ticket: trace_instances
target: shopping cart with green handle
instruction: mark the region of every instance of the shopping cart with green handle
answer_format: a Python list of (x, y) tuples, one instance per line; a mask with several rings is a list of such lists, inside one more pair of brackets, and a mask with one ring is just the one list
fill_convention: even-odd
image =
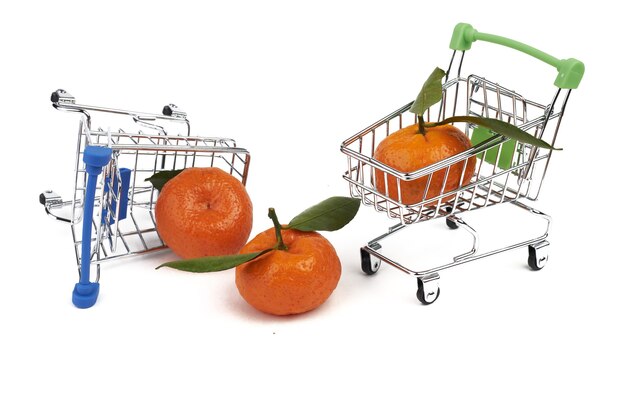
[[(366, 274), (371, 275), (377, 272), (383, 261), (416, 278), (418, 286), (417, 297), (423, 304), (432, 304), (440, 295), (438, 271), (516, 248), (528, 247), (528, 264), (532, 270), (542, 269), (548, 260), (550, 216), (525, 203), (537, 200), (553, 149), (544, 149), (497, 134), (483, 127), (468, 123), (456, 124), (472, 141), (472, 148), (412, 172), (399, 171), (376, 160), (373, 155), (381, 140), (403, 127), (417, 123), (417, 116), (409, 111), (412, 101), (341, 143), (341, 151), (347, 156), (348, 168), (344, 175), (353, 197), (360, 198), (363, 203), (399, 222), (361, 248), (361, 268)], [(454, 30), (450, 46), (453, 52), (442, 87), (443, 98), (439, 104), (429, 109), (424, 116), (425, 121), (440, 121), (452, 116), (474, 116), (494, 118), (507, 122), (554, 146), (565, 109), (572, 90), (577, 88), (584, 74), (584, 63), (575, 59), (559, 59), (528, 45), (500, 36), (479, 32), (469, 24), (459, 23)], [(477, 75), (461, 76), (464, 55), (476, 41), (495, 43), (523, 52), (552, 66), (559, 72), (554, 83), (557, 88), (549, 103), (541, 104), (499, 84)], [(401, 264), (383, 251), (381, 241), (411, 225), (442, 217), (450, 229), (462, 228), (472, 235), (473, 245), (468, 251), (452, 256), (451, 261), (417, 270)], [(487, 251), (479, 251), (479, 233), (460, 216), (466, 212), (509, 202), (546, 221), (543, 234)], [(462, 181), (466, 176), (461, 174), (457, 188), (430, 190), (438, 181), (431, 181), (436, 174), (447, 178), (451, 168), (460, 164), (466, 168), (471, 157), (477, 161), (469, 183)], [(406, 204), (402, 198), (403, 182), (422, 180), (426, 185), (422, 200)], [(385, 187), (376, 187), (376, 178), (385, 178)]]

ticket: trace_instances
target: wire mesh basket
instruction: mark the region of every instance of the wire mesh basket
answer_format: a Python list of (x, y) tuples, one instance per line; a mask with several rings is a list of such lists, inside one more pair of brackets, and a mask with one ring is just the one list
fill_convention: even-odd
[[(97, 301), (101, 265), (116, 259), (157, 251), (167, 248), (157, 232), (154, 211), (158, 192), (147, 179), (159, 171), (180, 170), (190, 167), (218, 167), (234, 176), (246, 185), (250, 156), (247, 150), (238, 147), (232, 138), (190, 136), (190, 124), (185, 113), (173, 105), (164, 106), (163, 114), (152, 114), (76, 104), (73, 97), (61, 89), (52, 94), (53, 106), (59, 110), (81, 113), (75, 159), (73, 197), (65, 201), (54, 191), (46, 191), (39, 196), (48, 214), (59, 220), (70, 223), (79, 277), (73, 295), (73, 303), (80, 308), (90, 307)], [(133, 131), (92, 128), (92, 113), (105, 113), (119, 118), (124, 117)], [(95, 268), (95, 278), (90, 280), (92, 268)], [(181, 133), (169, 134), (171, 129), (177, 129)]]
[[(549, 216), (524, 204), (522, 200), (537, 201), (553, 150), (528, 145), (495, 133), (483, 127), (467, 123), (456, 124), (471, 140), (473, 147), (415, 171), (402, 172), (375, 159), (375, 152), (380, 142), (392, 133), (418, 122), (417, 116), (409, 111), (412, 101), (342, 142), (341, 151), (347, 156), (348, 168), (343, 177), (349, 183), (350, 193), (364, 203), (400, 222), (386, 233), (374, 239), (361, 249), (362, 269), (368, 274), (376, 273), (382, 260), (418, 278), (418, 299), (427, 305), (434, 302), (439, 295), (438, 270), (521, 246), (529, 246), (529, 264), (532, 269), (541, 269), (547, 260)], [(442, 88), (443, 97), (440, 103), (428, 110), (424, 117), (426, 121), (439, 121), (452, 116), (478, 116), (498, 119), (509, 123), (554, 146), (570, 92), (578, 86), (584, 71), (583, 63), (573, 59), (559, 60), (536, 49), (510, 39), (478, 32), (468, 24), (459, 24), (455, 29), (451, 44), (453, 52)], [(462, 76), (462, 66), (465, 53), (476, 39), (501, 44), (524, 52), (556, 67), (559, 71), (555, 84), (557, 88), (549, 103), (544, 104), (534, 101), (511, 89), (477, 75)], [(462, 227), (472, 233), (474, 244), (469, 251), (453, 257), (452, 262), (419, 271), (403, 266), (381, 251), (381, 240), (409, 225), (431, 220), (443, 217), (450, 228)], [(478, 252), (478, 233), (459, 217), (465, 212), (503, 203), (512, 203), (546, 219), (546, 232), (540, 236), (488, 252)]]

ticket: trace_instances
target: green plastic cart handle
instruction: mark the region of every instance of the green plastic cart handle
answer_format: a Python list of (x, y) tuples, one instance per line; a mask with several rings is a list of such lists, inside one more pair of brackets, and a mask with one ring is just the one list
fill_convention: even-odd
[(573, 58), (565, 59), (559, 59), (535, 48), (520, 42), (500, 36), (479, 32), (469, 24), (465, 23), (459, 23), (455, 27), (450, 44), (450, 49), (465, 51), (470, 49), (473, 42), (478, 40), (503, 45), (527, 54), (536, 58), (550, 65), (558, 70), (558, 75), (554, 83), (558, 88), (573, 89), (577, 88), (584, 74), (585, 67), (582, 62)]

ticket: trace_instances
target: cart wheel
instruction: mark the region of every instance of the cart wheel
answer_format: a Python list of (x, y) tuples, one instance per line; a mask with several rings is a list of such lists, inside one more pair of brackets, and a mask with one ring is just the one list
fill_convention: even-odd
[(532, 244), (528, 246), (528, 250), (529, 254), (528, 259), (528, 264), (531, 269), (536, 271), (540, 270), (544, 267), (548, 260), (548, 252), (547, 248), (549, 244), (546, 240), (537, 244)]
[[(439, 276), (437, 275), (431, 278), (417, 279), (418, 289), (416, 295), (418, 299), (422, 304), (427, 305), (431, 304), (437, 300), (440, 294), (440, 289), (438, 285), (438, 280)], [(427, 290), (424, 290), (426, 286)], [(423, 282), (426, 281), (426, 284)]]
[(361, 258), (361, 267), (363, 272), (368, 275), (373, 275), (380, 269), (381, 260), (371, 255), (363, 249), (360, 250)]
[(446, 218), (446, 224), (448, 227), (449, 228), (453, 230), (458, 229), (458, 224), (451, 220), (452, 219)]
[[(450, 218), (446, 217), (446, 224), (448, 227), (449, 228), (453, 230), (458, 229), (458, 224), (452, 220)], [(452, 211), (452, 207), (449, 206), (444, 209), (449, 213), (453, 212)]]

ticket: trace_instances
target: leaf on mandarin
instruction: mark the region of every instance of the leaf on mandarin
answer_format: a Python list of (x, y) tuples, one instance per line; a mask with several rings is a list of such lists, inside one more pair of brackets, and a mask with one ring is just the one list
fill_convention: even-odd
[(464, 122), (479, 125), (487, 128), (498, 134), (528, 145), (554, 150), (563, 150), (560, 148), (555, 148), (546, 142), (511, 124), (497, 119), (471, 116), (454, 116), (439, 122), (433, 123), (429, 123), (428, 126), (436, 126), (448, 124), (456, 122)]
[(227, 270), (252, 260), (275, 249), (273, 247), (262, 251), (244, 254), (240, 254), (221, 256), (211, 256), (192, 259), (180, 260), (165, 263), (155, 268), (167, 267), (179, 270), (196, 273), (205, 272), (213, 272)]
[(425, 113), (428, 108), (442, 100), (442, 80), (446, 73), (445, 71), (437, 67), (431, 74), (422, 87), (422, 88), (409, 111), (421, 116)]
[(307, 209), (292, 219), (285, 229), (294, 229), (302, 231), (332, 231), (339, 230), (347, 224), (354, 218), (358, 211), (360, 206), (360, 199), (336, 196), (327, 199)]
[(150, 181), (154, 187), (159, 191), (161, 191), (163, 187), (168, 181), (176, 176), (184, 170), (182, 169), (178, 170), (174, 170), (162, 171), (157, 172), (150, 177), (144, 181)]

